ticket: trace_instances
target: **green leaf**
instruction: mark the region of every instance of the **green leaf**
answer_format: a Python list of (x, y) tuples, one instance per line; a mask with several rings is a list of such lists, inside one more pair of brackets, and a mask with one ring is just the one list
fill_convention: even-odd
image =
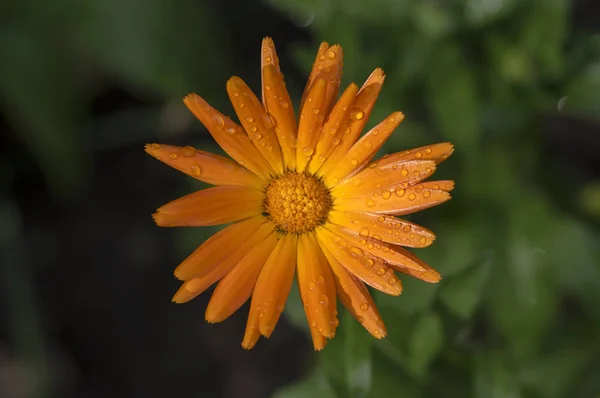
[(368, 396), (371, 398), (394, 397), (409, 398), (418, 398), (423, 396), (420, 387), (414, 379), (409, 376), (406, 372), (390, 359), (389, 353), (385, 351), (384, 345), (377, 345), (381, 348), (373, 352), (373, 384), (371, 392)]
[(343, 319), (341, 325), (341, 330), (345, 348), (344, 351), (344, 365), (346, 372), (346, 378), (351, 397), (365, 397), (371, 389), (372, 367), (371, 353), (373, 338), (364, 328), (361, 324), (356, 321), (350, 312), (344, 311)]
[(22, 133), (17, 137), (22, 139), (34, 156), (54, 193), (60, 196), (73, 194), (79, 187), (86, 168), (83, 162), (83, 153), (78, 148), (78, 141), (77, 131), (82, 109), (81, 101), (77, 99), (69, 65), (42, 33), (16, 26), (4, 25), (0, 31), (0, 98), (7, 111), (8, 120)]
[(440, 294), (440, 299), (453, 314), (459, 317), (466, 319), (470, 318), (475, 310), (480, 301), (489, 276), (491, 265), (490, 259), (488, 258), (470, 268), (463, 273), (443, 282)]
[(510, 363), (504, 352), (494, 352), (490, 353), (485, 351), (477, 354), (474, 361), (473, 378), (473, 397), (498, 398), (518, 398), (522, 396), (520, 386), (514, 370), (514, 366)]
[(438, 315), (434, 312), (429, 312), (420, 316), (417, 320), (412, 332), (408, 347), (410, 360), (410, 366), (412, 370), (416, 375), (420, 376), (424, 375), (432, 361), (437, 357), (444, 345), (445, 339), (444, 331), (442, 322)]
[(445, 42), (431, 55), (435, 58), (430, 64), (426, 76), (426, 86), (429, 105), (433, 113), (434, 119), (444, 139), (451, 141), (459, 148), (466, 152), (470, 152), (473, 157), (477, 152), (477, 144), (479, 137), (478, 105), (479, 97), (473, 69), (469, 66), (461, 49), (457, 43)]
[(273, 398), (311, 398), (315, 397), (330, 398), (336, 398), (338, 397), (331, 387), (321, 367), (316, 367), (314, 371), (307, 377), (299, 382), (286, 387), (276, 392), (273, 396)]
[(518, 358), (530, 357), (536, 353), (539, 348), (542, 339), (555, 316), (558, 299), (553, 271), (550, 266), (551, 259), (547, 251), (550, 247), (545, 244), (545, 234), (552, 230), (555, 219), (549, 207), (541, 198), (523, 193), (519, 205), (514, 207), (508, 218), (508, 233), (504, 252), (495, 257), (490, 287), (490, 312), (492, 323), (506, 339), (513, 354)]
[(574, 320), (566, 325), (556, 333), (554, 341), (547, 351), (540, 356), (531, 360), (521, 368), (520, 375), (523, 385), (536, 392), (541, 396), (549, 398), (556, 398), (576, 395), (569, 394), (570, 389), (586, 368), (591, 369), (589, 363), (597, 354), (598, 347), (596, 332), (584, 322)]

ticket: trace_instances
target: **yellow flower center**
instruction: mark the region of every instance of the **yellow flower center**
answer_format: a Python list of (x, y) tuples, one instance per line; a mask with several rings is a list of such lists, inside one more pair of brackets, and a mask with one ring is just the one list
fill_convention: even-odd
[(277, 226), (280, 231), (286, 233), (300, 234), (311, 231), (316, 227), (324, 223), (332, 206), (332, 196), (321, 180), (311, 175), (289, 172), (281, 176), (274, 178), (266, 188), (265, 193), (264, 210), (266, 214)]

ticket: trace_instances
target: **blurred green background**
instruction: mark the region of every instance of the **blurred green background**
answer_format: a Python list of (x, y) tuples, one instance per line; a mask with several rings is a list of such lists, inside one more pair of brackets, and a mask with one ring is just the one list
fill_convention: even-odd
[[(270, 397), (533, 397), (600, 397), (600, 33), (600, 3), (594, 0), (275, 0), (260, 2), (188, 0), (53, 0), (2, 0), (0, 8), (0, 397)], [(410, 217), (438, 234), (434, 246), (416, 251), (445, 277), (437, 286), (403, 277), (404, 293), (399, 297), (375, 296), (390, 334), (385, 340), (375, 341), (347, 314), (342, 315), (337, 337), (320, 354), (313, 353), (297, 291), (292, 292), (283, 318), (271, 339), (261, 341), (251, 353), (239, 348), (247, 312), (245, 308), (220, 325), (206, 325), (202, 318), (209, 293), (182, 307), (169, 303), (177, 285), (171, 270), (215, 229), (157, 229), (149, 216), (156, 207), (201, 186), (142, 153), (144, 142), (159, 142), (219, 151), (211, 137), (183, 106), (180, 98), (193, 90), (226, 113), (234, 115), (223, 86), (230, 75), (239, 75), (259, 91), (260, 40), (266, 35), (274, 38), (291, 94), (297, 105), (319, 41), (342, 44), (345, 56), (343, 86), (352, 81), (360, 84), (377, 65), (383, 67), (388, 77), (369, 124), (374, 124), (393, 111), (402, 110), (408, 117), (385, 146), (383, 153), (441, 141), (453, 141), (457, 150), (435, 176), (458, 181), (452, 202)]]

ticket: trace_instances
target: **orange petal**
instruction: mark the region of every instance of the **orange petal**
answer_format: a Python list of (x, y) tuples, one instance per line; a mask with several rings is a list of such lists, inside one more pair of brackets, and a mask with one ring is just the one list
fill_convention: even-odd
[(324, 179), (328, 185), (332, 186), (352, 175), (363, 168), (372, 158), (386, 141), (395, 129), (404, 119), (404, 114), (400, 112), (394, 112), (366, 134), (350, 148), (345, 159), (339, 162), (335, 168), (328, 174), (324, 175)]
[(358, 87), (352, 82), (344, 92), (331, 111), (320, 135), (313, 155), (308, 168), (309, 173), (314, 174), (322, 165), (333, 150), (341, 141), (343, 123), (347, 120), (352, 109), (352, 104), (358, 91)]
[(374, 288), (390, 295), (397, 295), (401, 294), (402, 290), (401, 282), (395, 275), (392, 269), (385, 265), (382, 260), (365, 252), (346, 239), (322, 227), (318, 227), (316, 231), (319, 243), (323, 249), (336, 259), (352, 274)]
[(210, 184), (217, 185), (225, 185), (248, 186), (258, 188), (262, 186), (261, 180), (257, 176), (238, 164), (225, 157), (196, 149), (190, 146), (182, 147), (160, 144), (146, 144), (145, 151), (152, 156), (166, 164), (192, 177)]
[(337, 165), (340, 161), (346, 157), (348, 151), (356, 141), (367, 122), (382, 87), (385, 76), (381, 69), (377, 68), (369, 77), (358, 93), (354, 102), (353, 107), (343, 129), (344, 133), (341, 138), (341, 142), (336, 147), (320, 169), (317, 174), (320, 176), (324, 176), (330, 173)]
[(261, 213), (264, 195), (261, 191), (245, 187), (229, 186), (219, 186), (198, 191), (168, 203), (159, 208), (153, 217), (157, 225), (165, 227), (170, 226), (206, 226), (223, 224), (241, 220)]
[(268, 66), (273, 66), (277, 73), (280, 73), (279, 61), (273, 40), (269, 37), (265, 37), (262, 41), (261, 48), (261, 69), (262, 69)]
[(404, 255), (409, 252), (397, 246), (383, 242), (381, 237), (377, 235), (372, 238), (363, 237), (359, 235), (358, 231), (348, 229), (332, 224), (327, 224), (325, 228), (344, 239), (351, 251), (360, 255), (367, 254), (380, 259), (390, 266), (410, 269), (421, 273), (426, 271), (421, 265), (422, 261), (414, 261), (413, 257)]
[(337, 96), (342, 73), (343, 59), (343, 52), (341, 46), (337, 45), (330, 46), (324, 41), (320, 46), (307, 83), (304, 92), (301, 104), (301, 109), (303, 108), (312, 87), (318, 79), (322, 79), (327, 83), (323, 111), (326, 115), (331, 108)]
[(453, 145), (447, 142), (445, 143), (440, 143), (421, 147), (396, 153), (382, 158), (370, 165), (370, 167), (389, 167), (395, 164), (399, 165), (400, 163), (415, 160), (431, 160), (438, 164), (444, 161), (453, 153), (454, 149)]
[(176, 278), (184, 281), (189, 280), (207, 273), (220, 264), (225, 258), (229, 256), (238, 248), (266, 222), (263, 216), (257, 216), (233, 224), (228, 226), (216, 233), (208, 239), (201, 245), (177, 267), (174, 273)]
[(321, 79), (317, 79), (310, 89), (307, 96), (307, 100), (301, 110), (298, 131), (298, 139), (296, 153), (296, 170), (302, 173), (314, 153), (314, 149), (321, 133), (325, 116), (325, 98), (326, 82)]
[(173, 298), (173, 302), (180, 303), (187, 302), (203, 292), (216, 282), (226, 275), (254, 248), (269, 237), (274, 232), (274, 227), (272, 223), (263, 223), (255, 233), (243, 241), (242, 245), (234, 251), (215, 267), (202, 275), (189, 280), (183, 283), (181, 287), (176, 293)]
[(219, 283), (215, 289), (207, 307), (205, 315), (206, 320), (210, 323), (221, 322), (230, 316), (246, 302), (250, 296), (255, 285), (260, 272), (267, 259), (273, 250), (278, 240), (277, 234), (272, 234), (252, 249), (240, 261)]
[(335, 210), (343, 211), (370, 212), (379, 214), (402, 215), (413, 213), (438, 205), (451, 199), (450, 194), (446, 191), (433, 189), (434, 184), (429, 183), (420, 183), (406, 188), (397, 188), (391, 195), (379, 196), (375, 197), (370, 194), (357, 195), (351, 198), (337, 198), (334, 203)]
[(260, 336), (259, 327), (259, 314), (257, 310), (251, 306), (248, 317), (245, 331), (243, 339), (241, 344), (243, 349), (250, 350), (255, 346), (258, 341)]
[(335, 277), (337, 291), (341, 301), (344, 305), (363, 326), (370, 333), (375, 337), (380, 339), (386, 336), (387, 332), (384, 324), (373, 300), (369, 292), (364, 283), (349, 273), (340, 262), (325, 249), (324, 252), (328, 260)]
[(407, 250), (397, 246), (394, 246), (394, 250), (418, 264), (424, 271), (420, 272), (413, 269), (400, 266), (397, 266), (393, 264), (388, 264), (395, 270), (426, 282), (433, 283), (438, 283), (442, 279), (440, 274), (434, 269), (427, 264), (412, 253)]
[(381, 215), (370, 213), (346, 212), (331, 211), (328, 219), (332, 223), (351, 230), (355, 231), (360, 238), (376, 240), (380, 240), (397, 245), (420, 248), (429, 246), (435, 239), (435, 235), (431, 231), (416, 224), (390, 216)]
[(296, 167), (296, 147), (297, 126), (293, 108), (290, 97), (286, 88), (282, 77), (273, 65), (267, 65), (262, 70), (263, 96), (263, 100), (266, 109), (274, 124), (274, 130), (276, 134), (282, 150), (284, 165), (285, 169), (294, 170)]
[(376, 199), (379, 197), (385, 200), (389, 199), (397, 189), (409, 187), (418, 183), (432, 175), (436, 169), (436, 165), (434, 161), (430, 160), (413, 160), (408, 162), (395, 163), (391, 165), (381, 166), (372, 164), (367, 168), (340, 184), (332, 188), (331, 192), (336, 197), (348, 198), (353, 197), (371, 196)]
[(283, 174), (283, 165), (281, 155), (281, 149), (274, 130), (274, 125), (269, 116), (258, 99), (242, 79), (234, 76), (227, 83), (226, 87), (232, 104), (237, 115), (245, 130), (255, 146), (277, 173)]
[(190, 110), (203, 124), (218, 144), (222, 147), (224, 151), (241, 165), (264, 179), (268, 179), (270, 175), (275, 174), (273, 169), (252, 143), (250, 139), (240, 126), (235, 123), (212, 107), (209, 104), (196, 94), (190, 94), (184, 98), (184, 103)]
[(258, 305), (263, 305), (263, 311), (259, 321), (259, 327), (262, 335), (269, 337), (275, 327), (284, 308), (293, 280), (296, 266), (297, 256), (297, 236), (293, 235), (287, 235), (281, 239), (282, 244), (277, 256), (271, 256), (267, 262), (259, 278), (255, 292)]
[(309, 327), (325, 337), (330, 338), (334, 336), (338, 321), (337, 318), (335, 286), (329, 265), (312, 233), (306, 233), (298, 237), (297, 267), (298, 271), (297, 275), (300, 293), (305, 309), (308, 318), (310, 323)]
[[(254, 289), (250, 310), (250, 314), (258, 314), (257, 333), (259, 332), (266, 337), (270, 336), (276, 325), (282, 312), (293, 281), (296, 263), (297, 243), (297, 236), (292, 234), (282, 236), (277, 245), (265, 263), (261, 271)], [(247, 327), (247, 331), (254, 333), (254, 329), (250, 330)]]
[(448, 192), (452, 191), (454, 189), (455, 185), (454, 181), (448, 180), (439, 180), (437, 181), (425, 181), (420, 184), (423, 188), (426, 188), (436, 190), (440, 190)]

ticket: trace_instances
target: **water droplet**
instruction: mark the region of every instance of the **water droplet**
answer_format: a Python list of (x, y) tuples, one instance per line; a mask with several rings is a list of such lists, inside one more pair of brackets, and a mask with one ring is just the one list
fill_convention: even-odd
[(267, 62), (271, 62), (272, 58), (271, 60), (271, 57), (267, 56), (266, 58), (265, 56), (265, 61)]
[(428, 242), (427, 241), (426, 237), (421, 237), (419, 240), (420, 243), (424, 245)]
[(213, 124), (215, 125), (220, 129), (224, 128), (225, 122), (222, 116), (218, 114), (213, 114), (212, 116)]
[(319, 56), (319, 60), (322, 61), (323, 61), (327, 58), (324, 57), (326, 56), (322, 54)]
[(369, 258), (365, 264), (368, 268), (372, 267), (374, 264), (374, 260), (370, 258)]
[(365, 320), (364, 317), (360, 316), (358, 316), (357, 319), (361, 324), (364, 323)]
[(415, 155), (416, 158), (418, 159), (422, 157), (422, 153), (421, 152), (417, 152)]
[(340, 144), (340, 142), (339, 138), (333, 138), (331, 142), (333, 146), (336, 146)]
[(350, 254), (355, 257), (360, 257), (364, 255), (364, 253), (360, 248), (356, 247), (351, 247), (349, 250)]
[(352, 158), (354, 159), (351, 159), (351, 163), (354, 167), (355, 166), (358, 164), (358, 160), (356, 158)]
[(254, 122), (254, 118), (252, 116), (248, 116), (245, 118), (248, 123), (250, 123)]
[(327, 53), (327, 57), (331, 60), (335, 59), (336, 57), (336, 53), (333, 51), (328, 51)]
[(361, 236), (367, 237), (369, 234), (369, 229), (365, 227), (364, 227), (360, 229), (359, 234)]
[(309, 285), (309, 290), (314, 291), (316, 288), (316, 284), (314, 282), (310, 282)]
[(289, 106), (288, 102), (284, 101), (280, 101), (279, 104), (283, 109), (287, 109)]
[(159, 144), (155, 143), (150, 145), (152, 146), (151, 147), (154, 149), (160, 149), (161, 146)]
[(354, 178), (352, 181), (352, 185), (355, 187), (357, 187), (361, 185), (362, 183), (362, 179), (360, 178)]
[(193, 176), (200, 176), (202, 172), (202, 170), (199, 165), (194, 164), (194, 165), (191, 166), (191, 172)]
[(383, 216), (379, 216), (377, 220), (377, 221), (381, 223), (385, 221), (385, 217)]
[(319, 108), (313, 108), (312, 111), (314, 114), (318, 114), (320, 112)]
[(328, 306), (329, 304), (329, 297), (328, 299), (327, 295), (323, 294), (320, 298), (320, 304), (325, 305), (323, 306)]
[(238, 102), (238, 105), (240, 108), (244, 108), (245, 106), (246, 105), (242, 102)]
[(184, 157), (193, 157), (196, 155), (196, 151), (193, 147), (189, 146), (185, 146), (187, 147), (182, 148), (181, 153)]
[(385, 199), (389, 199), (391, 196), (391, 192), (388, 190), (383, 190), (381, 194), (382, 198)]
[(395, 278), (389, 278), (388, 281), (389, 285), (393, 286), (396, 285), (397, 281), (397, 279)]
[(416, 199), (416, 195), (412, 193), (410, 195), (409, 193), (408, 199), (411, 200), (411, 201)]
[(371, 207), (370, 208), (375, 206), (376, 204), (375, 200), (371, 199), (368, 199), (366, 202), (367, 207)]
[(405, 190), (403, 189), (396, 189), (395, 191), (395, 195), (398, 197), (403, 197), (405, 194)]
[(248, 129), (252, 132), (255, 132), (259, 129), (255, 126), (252, 126)]
[(235, 132), (235, 129), (233, 128), (228, 128), (226, 129), (227, 133), (232, 134), (236, 133)]
[(369, 307), (369, 304), (366, 302), (364, 302), (360, 304), (360, 309), (363, 311), (368, 311)]
[(309, 157), (310, 155), (311, 157), (314, 152), (315, 151), (311, 148), (304, 148), (303, 151), (305, 155), (305, 156)]
[(430, 154), (432, 153), (432, 149), (431, 148), (427, 148), (425, 151), (425, 153), (429, 155)]
[(407, 233), (410, 232), (411, 228), (411, 226), (410, 225), (406, 225), (402, 228), (403, 232)]
[(415, 170), (414, 173), (413, 173), (415, 177), (418, 177), (420, 174), (421, 173), (417, 170)]
[(378, 267), (377, 272), (376, 270), (377, 275), (382, 276), (385, 274), (385, 268), (383, 267)]
[(233, 92), (233, 96), (236, 97), (240, 96), (239, 95), (239, 93), (237, 92)]
[(426, 191), (423, 193), (423, 197), (428, 198), (431, 196), (431, 192), (430, 191)]
[(372, 236), (372, 239), (377, 240), (375, 241), (381, 242), (382, 240), (381, 236), (375, 234), (375, 235)]
[(254, 137), (256, 140), (260, 140), (262, 138), (262, 134), (260, 133), (256, 133), (254, 136)]
[(363, 119), (364, 115), (364, 112), (359, 109), (356, 108), (352, 110), (350, 116), (353, 120), (359, 120)]
[(272, 87), (269, 85), (265, 85), (265, 89), (268, 91), (270, 91)]
[(407, 176), (409, 174), (408, 170), (404, 169), (403, 170), (402, 168), (401, 173), (403, 176)]
[(173, 152), (172, 151), (169, 155), (169, 158), (173, 160), (177, 159), (178, 157), (179, 159), (179, 155), (177, 153)]

